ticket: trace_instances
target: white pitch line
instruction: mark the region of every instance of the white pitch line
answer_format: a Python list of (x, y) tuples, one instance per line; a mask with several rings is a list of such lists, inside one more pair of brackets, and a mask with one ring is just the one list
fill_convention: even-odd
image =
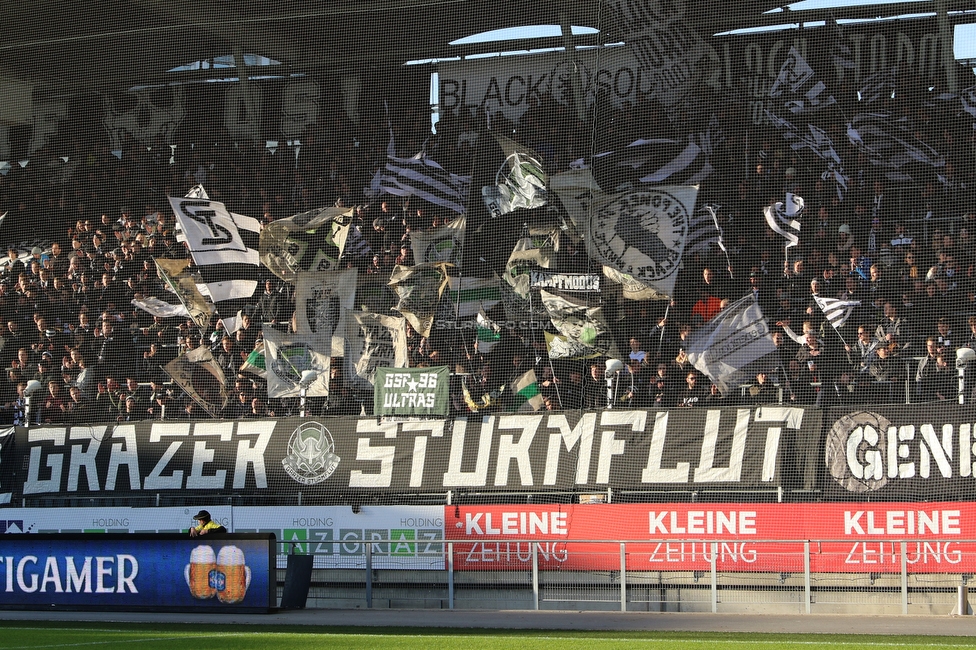
[[(122, 639), (90, 642), (19, 646), (0, 646), (4, 650), (31, 650), (41, 648), (58, 648), (81, 647), (107, 645), (112, 644), (135, 643), (160, 641), (194, 639), (208, 638), (214, 635), (197, 635), (193, 636), (153, 637), (148, 638)], [(109, 632), (119, 632), (119, 630), (99, 630)], [(35, 629), (33, 628), (5, 628), (8, 629)], [(79, 630), (79, 628), (66, 628), (72, 630)], [(90, 630), (88, 630), (80, 629), (86, 632)]]

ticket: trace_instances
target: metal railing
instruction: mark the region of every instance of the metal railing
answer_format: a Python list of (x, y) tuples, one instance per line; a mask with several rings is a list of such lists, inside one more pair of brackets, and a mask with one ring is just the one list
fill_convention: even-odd
[[(309, 598), (313, 607), (419, 608), (594, 609), (628, 611), (661, 611), (813, 613), (969, 614), (968, 589), (976, 562), (976, 540), (780, 540), (731, 540), (672, 539), (668, 540), (538, 540), (524, 539), (480, 542), (443, 539), (425, 541), (427, 556), (422, 558), (402, 539), (354, 540), (339, 561), (333, 551), (315, 559)], [(280, 569), (288, 554), (310, 550), (307, 541), (281, 541)]]

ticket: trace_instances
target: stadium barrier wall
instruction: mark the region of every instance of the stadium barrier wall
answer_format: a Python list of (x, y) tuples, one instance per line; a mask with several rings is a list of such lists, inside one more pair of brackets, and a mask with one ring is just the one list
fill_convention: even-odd
[[(896, 503), (635, 504), (398, 506), (211, 507), (212, 517), (235, 532), (272, 533), (278, 541), (275, 581), (280, 599), (289, 554), (311, 555), (314, 566), (308, 607), (561, 608), (626, 609), (644, 611), (739, 611), (916, 613), (945, 614), (952, 610), (958, 589), (966, 588), (976, 565), (976, 504), (960, 502)], [(134, 538), (165, 539), (191, 525), (191, 508), (5, 508), (1, 519), (0, 558), (7, 556), (7, 541), (25, 538), (21, 531), (35, 533), (31, 539), (83, 530), (116, 538), (129, 531)]]

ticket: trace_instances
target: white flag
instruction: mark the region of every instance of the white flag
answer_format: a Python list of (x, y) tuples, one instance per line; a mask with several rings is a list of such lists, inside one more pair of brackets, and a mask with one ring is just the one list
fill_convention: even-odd
[(711, 379), (724, 394), (749, 378), (750, 370), (764, 363), (763, 358), (776, 350), (769, 327), (754, 295), (750, 294), (723, 309), (688, 338), (686, 351), (692, 364)]
[(306, 396), (327, 396), (329, 392), (330, 368), (330, 357), (316, 350), (297, 336), (284, 334), (269, 326), (264, 326), (263, 331), (268, 396), (272, 398), (295, 397), (300, 396), (304, 387)]

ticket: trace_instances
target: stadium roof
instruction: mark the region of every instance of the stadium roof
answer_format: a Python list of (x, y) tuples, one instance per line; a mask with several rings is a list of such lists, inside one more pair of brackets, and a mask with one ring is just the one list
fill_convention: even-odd
[[(494, 43), (449, 44), (474, 33), (523, 25), (568, 25), (596, 28), (600, 32), (573, 36), (577, 46), (616, 41), (597, 0), (320, 0), (254, 0), (230, 3), (225, 0), (144, 0), (75, 2), (36, 0), (32, 2), (3, 2), (0, 8), (4, 37), (0, 43), (0, 76), (34, 84), (35, 97), (63, 96), (91, 90), (119, 90), (135, 86), (213, 77), (213, 68), (205, 64), (190, 70), (196, 61), (210, 61), (238, 53), (282, 63), (272, 69), (282, 75), (359, 69), (363, 66), (399, 65), (405, 62), (483, 53), (498, 48)], [(829, 13), (838, 19), (865, 19), (935, 11), (936, 0), (853, 5), (823, 9), (772, 11), (784, 6), (783, 0), (755, 0), (721, 3), (710, 0), (687, 0), (685, 17), (706, 35), (742, 28), (824, 20)], [(520, 50), (554, 46), (553, 39), (530, 38), (516, 44)], [(943, 0), (949, 13), (973, 10), (971, 0)]]

